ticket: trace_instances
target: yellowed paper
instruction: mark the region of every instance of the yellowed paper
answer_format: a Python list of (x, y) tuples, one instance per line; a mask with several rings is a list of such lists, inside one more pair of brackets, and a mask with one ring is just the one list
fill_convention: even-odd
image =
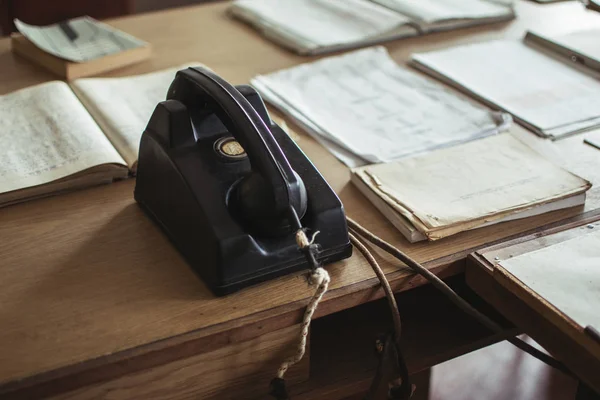
[(436, 231), (446, 230), (443, 236), (478, 226), (536, 206), (581, 193), (590, 188), (590, 183), (554, 165), (508, 134), (504, 134), (462, 145), (391, 163), (374, 165), (355, 169), (355, 173), (393, 208), (409, 220), (420, 231), (430, 236)]
[(201, 66), (198, 62), (147, 74), (115, 78), (87, 78), (75, 80), (72, 85), (74, 91), (89, 111), (118, 151), (126, 161), (130, 169), (136, 164), (138, 155), (140, 139), (157, 104), (165, 100), (168, 89), (178, 71), (192, 65)]
[(22, 90), (0, 97), (0, 118), (2, 125), (0, 132), (0, 192), (7, 192), (50, 182), (102, 164), (126, 164), (116, 151), (95, 122), (66, 83), (55, 81)]

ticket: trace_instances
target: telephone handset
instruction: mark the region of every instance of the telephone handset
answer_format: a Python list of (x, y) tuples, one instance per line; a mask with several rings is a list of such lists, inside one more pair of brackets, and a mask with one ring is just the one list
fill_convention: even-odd
[(318, 260), (325, 263), (349, 257), (351, 250), (343, 208), (339, 199), (313, 165), (288, 135), (272, 121), (258, 93), (249, 86), (233, 86), (217, 75), (205, 68), (189, 68), (178, 72), (167, 94), (167, 100), (158, 104), (141, 139), (135, 193), (135, 198), (145, 211), (157, 222), (193, 268), (217, 294), (226, 294), (251, 284), (306, 268), (306, 261), (296, 245), (293, 232), (300, 225), (313, 232), (320, 231)]
[[(252, 171), (238, 182), (234, 188), (231, 207), (239, 209), (239, 213), (264, 224), (273, 230), (273, 234), (282, 233), (273, 224), (273, 220), (283, 222), (289, 215), (291, 206), (301, 219), (306, 210), (307, 196), (303, 181), (292, 168), (272, 134), (269, 128), (246, 98), (230, 84), (215, 74), (205, 69), (190, 68), (180, 72), (168, 91), (167, 98), (177, 100), (184, 104), (213, 112), (221, 121), (246, 152), (250, 161)], [(269, 228), (263, 230), (269, 233)]]

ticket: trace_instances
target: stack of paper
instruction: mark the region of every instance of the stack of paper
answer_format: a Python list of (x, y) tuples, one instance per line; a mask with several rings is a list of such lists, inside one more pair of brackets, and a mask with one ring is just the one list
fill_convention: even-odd
[(396, 64), (389, 56), (383, 47), (375, 47), (325, 59), (255, 78), (251, 82), (264, 98), (296, 121), (347, 165), (352, 167), (372, 163), (389, 162), (406, 156), (456, 144), (491, 135), (505, 128), (511, 122), (507, 115), (495, 114), (450, 91), (446, 88)]
[(526, 43), (538, 46), (542, 49), (547, 51), (551, 54), (565, 59), (583, 67), (600, 72), (600, 29), (585, 30), (572, 32), (560, 35), (550, 35), (539, 32), (528, 31), (524, 39)]
[(412, 61), (415, 67), (463, 90), (499, 109), (509, 112), (522, 124), (542, 136), (554, 139), (600, 126), (600, 81), (571, 66), (517, 41), (492, 41), (413, 55)]
[(301, 54), (315, 54), (327, 51), (334, 51), (357, 46), (362, 46), (382, 41), (386, 38), (397, 38), (415, 36), (419, 33), (415, 26), (411, 26), (411, 19), (366, 0), (288, 0), (284, 2), (277, 0), (236, 0), (229, 10), (231, 14), (257, 28), (270, 39)]
[(509, 134), (503, 134), (454, 147), (404, 159), (396, 162), (362, 167), (353, 170), (352, 181), (381, 212), (412, 242), (428, 239), (435, 240), (463, 231), (504, 221), (536, 215), (554, 210), (581, 205), (585, 203), (585, 192), (592, 186), (589, 182), (554, 165), (540, 156)]
[(515, 16), (511, 1), (490, 0), (299, 0), (235, 0), (229, 10), (232, 15), (253, 26), (270, 39), (301, 54), (315, 54), (362, 46), (405, 37), (415, 36), (429, 32), (456, 28), (511, 19)]

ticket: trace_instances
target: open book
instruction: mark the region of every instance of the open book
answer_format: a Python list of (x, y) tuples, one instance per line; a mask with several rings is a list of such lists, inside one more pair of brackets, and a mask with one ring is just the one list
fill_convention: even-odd
[(0, 160), (0, 206), (6, 205), (59, 192), (112, 181), (127, 177), (130, 171), (135, 172), (140, 137), (157, 103), (165, 99), (168, 88), (176, 72), (184, 66), (144, 75), (119, 78), (92, 78), (75, 80), (70, 85), (61, 81), (54, 81), (23, 89), (0, 97), (0, 119), (4, 122), (0, 135), (0, 146), (2, 153)]
[(391, 163), (373, 165), (357, 168), (352, 171), (352, 182), (390, 221), (411, 242), (440, 239), (463, 231), (514, 219), (532, 216), (555, 210), (583, 205), (585, 201), (585, 192), (592, 186), (589, 182), (549, 162), (509, 134), (501, 134), (495, 136), (405, 159)]
[(304, 0), (235, 0), (229, 10), (230, 14), (255, 27), (271, 40), (300, 54), (315, 54), (365, 46), (390, 40), (438, 31), (512, 19), (515, 15), (511, 2), (495, 0)]

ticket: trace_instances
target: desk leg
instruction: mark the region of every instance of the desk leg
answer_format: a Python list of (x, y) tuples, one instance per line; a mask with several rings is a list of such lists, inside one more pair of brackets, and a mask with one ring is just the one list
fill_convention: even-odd
[(580, 381), (578, 385), (578, 388), (575, 400), (600, 400), (600, 394), (599, 394), (595, 392), (588, 386), (584, 383)]

